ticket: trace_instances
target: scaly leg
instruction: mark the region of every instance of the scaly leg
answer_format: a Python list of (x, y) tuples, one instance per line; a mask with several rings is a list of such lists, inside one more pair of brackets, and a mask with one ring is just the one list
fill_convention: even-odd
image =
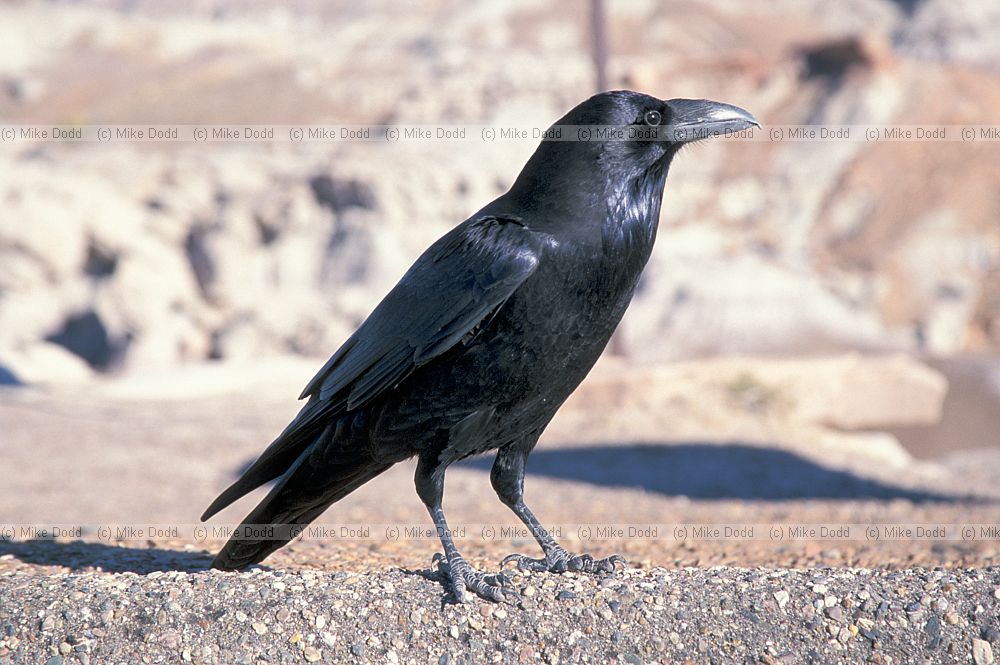
[(617, 564), (627, 568), (627, 561), (623, 556), (616, 554), (597, 561), (589, 554), (573, 555), (558, 544), (541, 524), (523, 501), (523, 484), (525, 463), (528, 452), (520, 449), (507, 448), (499, 450), (491, 472), (491, 482), (501, 501), (511, 509), (531, 531), (544, 552), (544, 558), (536, 559), (520, 554), (510, 554), (502, 560), (501, 567), (512, 561), (522, 570), (547, 571), (553, 572), (576, 571), (592, 573), (614, 573)]
[(441, 506), (443, 494), (444, 467), (420, 457), (415, 476), (416, 490), (431, 516), (444, 549), (444, 564), (440, 569), (449, 579), (451, 591), (459, 603), (465, 602), (466, 598), (465, 590), (470, 590), (482, 598), (496, 602), (519, 600), (519, 596), (509, 578), (503, 573), (488, 574), (477, 571), (461, 556), (454, 543)]

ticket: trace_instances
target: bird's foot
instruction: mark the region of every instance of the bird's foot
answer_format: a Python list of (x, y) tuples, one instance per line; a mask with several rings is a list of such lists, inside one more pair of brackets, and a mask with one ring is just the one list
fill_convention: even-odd
[(494, 573), (485, 573), (477, 571), (458, 554), (449, 559), (440, 553), (436, 553), (432, 561), (438, 565), (439, 572), (448, 580), (449, 588), (458, 603), (464, 603), (467, 599), (466, 591), (470, 591), (482, 598), (495, 602), (520, 602), (521, 598), (509, 577), (504, 572)]
[(592, 573), (614, 573), (619, 563), (623, 569), (628, 567), (627, 560), (622, 556), (617, 554), (601, 559), (594, 559), (590, 554), (573, 555), (558, 545), (547, 550), (545, 558), (535, 559), (522, 554), (510, 554), (502, 560), (501, 567), (512, 561), (516, 563), (518, 569), (522, 571), (544, 571), (560, 573), (568, 571)]

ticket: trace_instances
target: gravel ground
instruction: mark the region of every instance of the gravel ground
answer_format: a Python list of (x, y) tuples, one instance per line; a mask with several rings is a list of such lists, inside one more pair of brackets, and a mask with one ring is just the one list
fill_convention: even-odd
[[(429, 562), (440, 545), (434, 540), (310, 540), (293, 542), (264, 561), (267, 566), (241, 575), (205, 570), (222, 542), (210, 538), (104, 539), (86, 532), (81, 540), (0, 540), (0, 665), (101, 663), (466, 662), (861, 663), (990, 663), (1000, 648), (1000, 548), (997, 540), (786, 541), (686, 539), (562, 540), (568, 548), (601, 556), (621, 551), (634, 567), (612, 579), (542, 574), (514, 576), (525, 605), (447, 604), (445, 590)], [(992, 525), (1000, 523), (1000, 453), (953, 451), (947, 459), (895, 463), (867, 447), (880, 439), (791, 426), (768, 412), (726, 410), (724, 401), (704, 409), (694, 397), (659, 409), (632, 408), (630, 431), (663, 432), (635, 445), (609, 424), (605, 431), (569, 417), (535, 453), (526, 484), (528, 500), (545, 524), (859, 524)], [(293, 413), (301, 376), (282, 383), (270, 372), (231, 395), (179, 376), (177, 399), (155, 399), (133, 386), (105, 386), (102, 393), (19, 390), (0, 395), (4, 456), (0, 469), (0, 519), (23, 524), (190, 524)], [(412, 488), (412, 465), (400, 464), (326, 513), (321, 524), (430, 524)], [(445, 503), (451, 524), (517, 524), (489, 489), (488, 460), (450, 469)], [(534, 543), (471, 537), (457, 543), (470, 562), (486, 571), (512, 550), (536, 554)], [(213, 524), (236, 523), (260, 496), (260, 490), (213, 519)], [(192, 386), (204, 387), (205, 395), (189, 395)]]
[(514, 574), (514, 581), (524, 598), (521, 606), (474, 601), (463, 605), (447, 604), (436, 571), (392, 569), (369, 573), (253, 570), (247, 573), (185, 572), (53, 574), (43, 579), (15, 572), (0, 574), (0, 663), (196, 663), (403, 662), (840, 663), (993, 663), (993, 649), (1000, 649), (1000, 568), (875, 570), (847, 568), (788, 569), (727, 567), (668, 569), (658, 567), (601, 578), (571, 574)]

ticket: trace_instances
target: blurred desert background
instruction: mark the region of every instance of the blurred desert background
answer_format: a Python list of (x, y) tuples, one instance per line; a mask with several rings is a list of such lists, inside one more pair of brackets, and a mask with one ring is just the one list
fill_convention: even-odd
[[(527, 492), (543, 522), (807, 521), (997, 522), (1000, 475), (1000, 142), (708, 142), (684, 150), (668, 179), (657, 246), (632, 306), (605, 358), (555, 421), (529, 464)], [(211, 499), (270, 441), (297, 410), (295, 395), (430, 242), (506, 189), (536, 145), (526, 142), (0, 143), (0, 522), (194, 522)], [(418, 12), (405, 2), (118, 2), (7, 2), (0, 5), (0, 124), (441, 123), (546, 126), (595, 91), (588, 2), (428, 2)], [(1000, 4), (984, 1), (911, 0), (785, 1), (753, 5), (718, 1), (607, 2), (607, 87), (637, 89), (663, 98), (704, 97), (739, 104), (767, 124), (1000, 125)], [(988, 563), (999, 555), (996, 543), (948, 544), (881, 552), (843, 544), (791, 547), (777, 561)], [(410, 485), (411, 468), (401, 465), (326, 513), (325, 521), (427, 521)], [(476, 461), (450, 471), (446, 497), (451, 521), (512, 520), (488, 487), (488, 462)], [(735, 545), (595, 544), (656, 563), (766, 560)], [(108, 566), (112, 554), (7, 545), (1, 565)], [(220, 521), (242, 518), (253, 499), (226, 510)], [(292, 545), (274, 560), (309, 563)], [(437, 545), (419, 543), (421, 565)]]

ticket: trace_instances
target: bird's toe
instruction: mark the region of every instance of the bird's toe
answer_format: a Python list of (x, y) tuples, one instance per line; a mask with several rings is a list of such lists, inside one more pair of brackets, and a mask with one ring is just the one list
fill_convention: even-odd
[(506, 601), (519, 602), (521, 598), (509, 577), (503, 573), (485, 573), (477, 571), (461, 557), (455, 557), (454, 561), (449, 561), (443, 556), (434, 558), (439, 564), (439, 568), (449, 581), (449, 588), (456, 602), (461, 603), (468, 602), (470, 592), (482, 598), (495, 602), (502, 602)]
[(543, 558), (532, 558), (522, 554), (515, 553), (506, 556), (501, 562), (501, 567), (506, 566), (509, 562), (514, 562), (519, 570), (523, 572), (528, 571), (545, 571), (550, 570), (549, 561)]

